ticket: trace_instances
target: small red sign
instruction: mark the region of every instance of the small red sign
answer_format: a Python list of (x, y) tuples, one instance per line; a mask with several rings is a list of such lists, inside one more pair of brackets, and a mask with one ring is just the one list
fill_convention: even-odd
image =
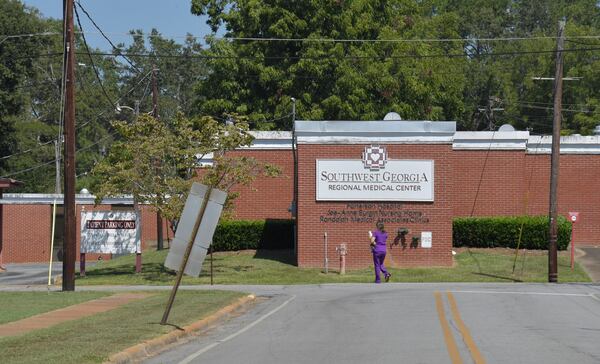
[(576, 223), (578, 220), (579, 212), (569, 212), (569, 216), (572, 223)]

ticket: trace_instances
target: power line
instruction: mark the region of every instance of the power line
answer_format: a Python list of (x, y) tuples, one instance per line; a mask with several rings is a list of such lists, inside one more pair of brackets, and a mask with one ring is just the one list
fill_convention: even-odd
[[(5, 175), (1, 177), (0, 178), (4, 178), (28, 172), (45, 166), (51, 164), (55, 163), (57, 159), (56, 158), (49, 161), (39, 164), (38, 165)], [(100, 139), (94, 143), (80, 149), (76, 150), (76, 154), (77, 153), (90, 149), (95, 146), (99, 144), (103, 141), (111, 137), (115, 137), (113, 133), (109, 133), (108, 135)]]
[[(554, 105), (551, 103), (546, 102), (528, 101), (521, 101), (519, 102), (513, 102), (516, 103), (530, 104), (537, 105)], [(577, 104), (563, 103), (563, 105), (573, 106), (580, 107), (587, 107), (590, 105), (581, 104)]]
[(104, 86), (101, 78), (94, 62), (93, 58), (90, 53), (90, 50), (88, 46), (80, 19), (79, 14), (76, 7), (74, 7), (74, 11), (76, 16), (77, 22), (81, 30), (81, 34), (85, 49), (91, 63), (95, 76), (99, 83), (101, 89), (104, 95), (112, 107), (115, 108), (117, 107), (108, 94)]
[(52, 32), (42, 32), (38, 33), (27, 33), (23, 34), (7, 35), (0, 35), (1, 38), (0, 43), (1, 44), (10, 39), (17, 39), (29, 37), (47, 36), (54, 35), (62, 35), (62, 33)]
[(121, 54), (121, 52), (120, 48), (115, 45), (105, 34), (102, 30), (96, 23), (89, 14), (79, 1), (76, 1), (77, 6), (81, 9), (90, 21), (94, 26), (100, 33), (104, 38), (106, 40), (107, 40), (114, 50), (118, 50), (121, 57), (125, 59), (126, 62), (130, 64), (133, 69), (138, 73), (142, 73), (142, 71), (126, 56)]
[[(549, 110), (553, 110), (553, 108), (551, 107), (547, 107), (534, 105), (530, 105), (525, 103), (519, 102), (515, 102), (512, 104), (518, 104), (524, 107), (532, 109)], [(590, 113), (591, 111), (592, 110), (576, 109), (563, 109), (561, 110), (565, 112), (586, 113)], [(512, 103), (506, 103), (510, 105)]]
[[(565, 39), (565, 41), (577, 44), (583, 45), (594, 46), (598, 46), (598, 43), (592, 43), (577, 41), (570, 39)], [(592, 39), (600, 40), (600, 37), (596, 37), (598, 38), (594, 38)]]
[[(117, 57), (121, 56), (147, 58), (196, 59), (246, 59), (269, 60), (314, 60), (365, 59), (417, 59), (440, 58), (454, 58), (458, 57), (473, 58), (481, 58), (501, 56), (521, 55), (532, 54), (550, 54), (555, 52), (555, 50), (540, 50), (538, 51), (526, 51), (504, 52), (485, 53), (469, 56), (464, 53), (455, 53), (422, 55), (413, 54), (389, 55), (371, 55), (361, 56), (355, 55), (333, 56), (251, 56), (229, 55), (175, 55), (154, 53), (152, 54), (130, 53), (125, 54), (121, 53), (95, 52), (89, 53), (96, 56)], [(46, 54), (38, 54), (15, 57), (13, 58), (25, 58), (48, 57), (55, 56), (61, 53), (55, 53), (51, 52)], [(596, 48), (578, 48), (564, 49), (563, 52), (580, 52), (600, 50), (600, 46)], [(77, 52), (76, 54), (81, 54), (85, 55), (86, 53)]]
[[(17, 152), (12, 154), (0, 157), (0, 160), (4, 160), (20, 155), (29, 153), (40, 148), (45, 145), (52, 143), (61, 139), (60, 135), (58, 138), (42, 143), (32, 148), (28, 149), (24, 151)], [(138, 83), (125, 93), (120, 96), (116, 101), (117, 103), (136, 89), (152, 72), (148, 72), (148, 73), (138, 81)], [(91, 123), (94, 120), (90, 118), (89, 120), (84, 123), (77, 126), (76, 130), (80, 129)], [(106, 110), (98, 114), (96, 118), (100, 117), (106, 113)]]
[[(459, 42), (472, 42), (476, 41), (483, 42), (506, 42), (549, 39), (552, 40), (558, 38), (555, 36), (510, 37), (499, 37), (477, 38), (473, 37), (465, 38), (422, 38), (400, 39), (360, 39), (356, 38), (352, 39), (344, 38), (289, 38), (267, 37), (217, 37), (209, 35), (202, 36), (190, 34), (182, 35), (146, 34), (140, 34), (145, 38), (186, 39), (190, 37), (194, 39), (198, 39), (202, 38), (206, 39), (231, 41), (264, 42), (289, 42), (340, 43), (436, 43)], [(17, 38), (43, 36), (62, 35), (62, 33), (54, 32), (43, 32), (39, 33), (32, 33), (8, 35), (0, 35), (4, 40)], [(105, 39), (109, 40), (107, 35), (118, 36), (131, 36), (131, 33), (111, 32), (103, 32), (97, 25), (98, 32), (87, 32), (90, 34), (102, 35)], [(600, 39), (600, 35), (567, 36), (564, 40), (583, 39)], [(83, 10), (81, 3), (77, 0), (77, 5)]]
[[(458, 42), (475, 42), (498, 41), (516, 41), (531, 40), (556, 39), (556, 36), (537, 36), (533, 37), (508, 37), (486, 38), (424, 38), (402, 39), (346, 39), (324, 38), (280, 38), (272, 37), (268, 38), (258, 37), (209, 37), (212, 39), (219, 40), (242, 41), (273, 42), (308, 42), (331, 43), (435, 43)], [(592, 39), (600, 39), (600, 35), (592, 35), (588, 36), (581, 36), (569, 37), (573, 39), (581, 38)]]
[(47, 165), (52, 164), (56, 162), (56, 159), (54, 159), (47, 162), (25, 169), (2, 176), (1, 178), (5, 178), (13, 176), (27, 172), (40, 168)]
[(33, 151), (36, 150), (45, 145), (52, 143), (58, 139), (52, 139), (52, 140), (39, 144), (36, 146), (32, 148), (28, 149), (24, 151), (18, 152), (13, 154), (0, 157), (0, 160), (3, 160), (23, 154), (25, 154)]

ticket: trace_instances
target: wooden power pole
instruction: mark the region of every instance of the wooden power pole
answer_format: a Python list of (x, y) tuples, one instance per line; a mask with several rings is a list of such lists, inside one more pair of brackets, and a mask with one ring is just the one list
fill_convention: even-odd
[[(157, 119), (159, 118), (158, 105), (158, 98), (157, 75), (156, 76), (157, 69), (153, 64), (152, 75), (152, 95), (153, 107), (152, 111), (153, 113), (153, 117)], [(157, 218), (156, 222), (157, 226), (157, 250), (163, 250), (163, 221), (159, 211), (157, 211)], [(156, 161), (156, 165), (160, 163), (159, 161)]]
[(564, 33), (565, 21), (559, 21), (558, 28), (556, 63), (554, 90), (553, 127), (551, 161), (550, 202), (549, 221), (549, 236), (548, 257), (549, 261), (548, 268), (548, 278), (549, 282), (558, 282), (557, 261), (557, 199), (559, 168), (561, 117), (562, 107), (563, 59)]
[(63, 76), (66, 80), (65, 85), (64, 116), (64, 135), (65, 139), (64, 158), (64, 234), (62, 291), (75, 291), (76, 237), (75, 185), (75, 72), (74, 68), (75, 62), (75, 51), (73, 13), (73, 8), (74, 4), (73, 0), (64, 0), (63, 7), (64, 12), (65, 66)]

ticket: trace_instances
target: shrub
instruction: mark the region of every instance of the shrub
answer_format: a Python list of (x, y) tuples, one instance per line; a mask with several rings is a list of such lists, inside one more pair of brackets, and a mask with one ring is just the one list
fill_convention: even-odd
[(268, 219), (266, 220), (238, 220), (224, 221), (220, 222), (215, 231), (212, 244), (214, 251), (230, 251), (250, 249), (293, 249), (293, 220), (284, 220)]
[[(453, 247), (473, 247), (488, 248), (501, 247), (516, 248), (519, 240), (519, 230), (523, 226), (520, 248), (527, 249), (548, 249), (549, 225), (548, 216), (518, 216), (514, 217), (479, 217), (457, 218), (453, 219)], [(566, 218), (559, 216), (557, 223), (558, 233), (557, 245), (559, 250), (565, 250), (569, 244), (571, 231), (571, 225)]]

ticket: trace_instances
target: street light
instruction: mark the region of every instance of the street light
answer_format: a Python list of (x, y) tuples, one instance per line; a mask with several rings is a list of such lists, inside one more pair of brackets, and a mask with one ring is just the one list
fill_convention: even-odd
[(139, 102), (137, 99), (135, 102), (135, 108), (130, 107), (125, 105), (119, 105), (121, 104), (117, 103), (115, 109), (117, 113), (121, 113), (123, 109), (126, 109), (131, 111), (135, 113), (136, 118), (139, 114)]

